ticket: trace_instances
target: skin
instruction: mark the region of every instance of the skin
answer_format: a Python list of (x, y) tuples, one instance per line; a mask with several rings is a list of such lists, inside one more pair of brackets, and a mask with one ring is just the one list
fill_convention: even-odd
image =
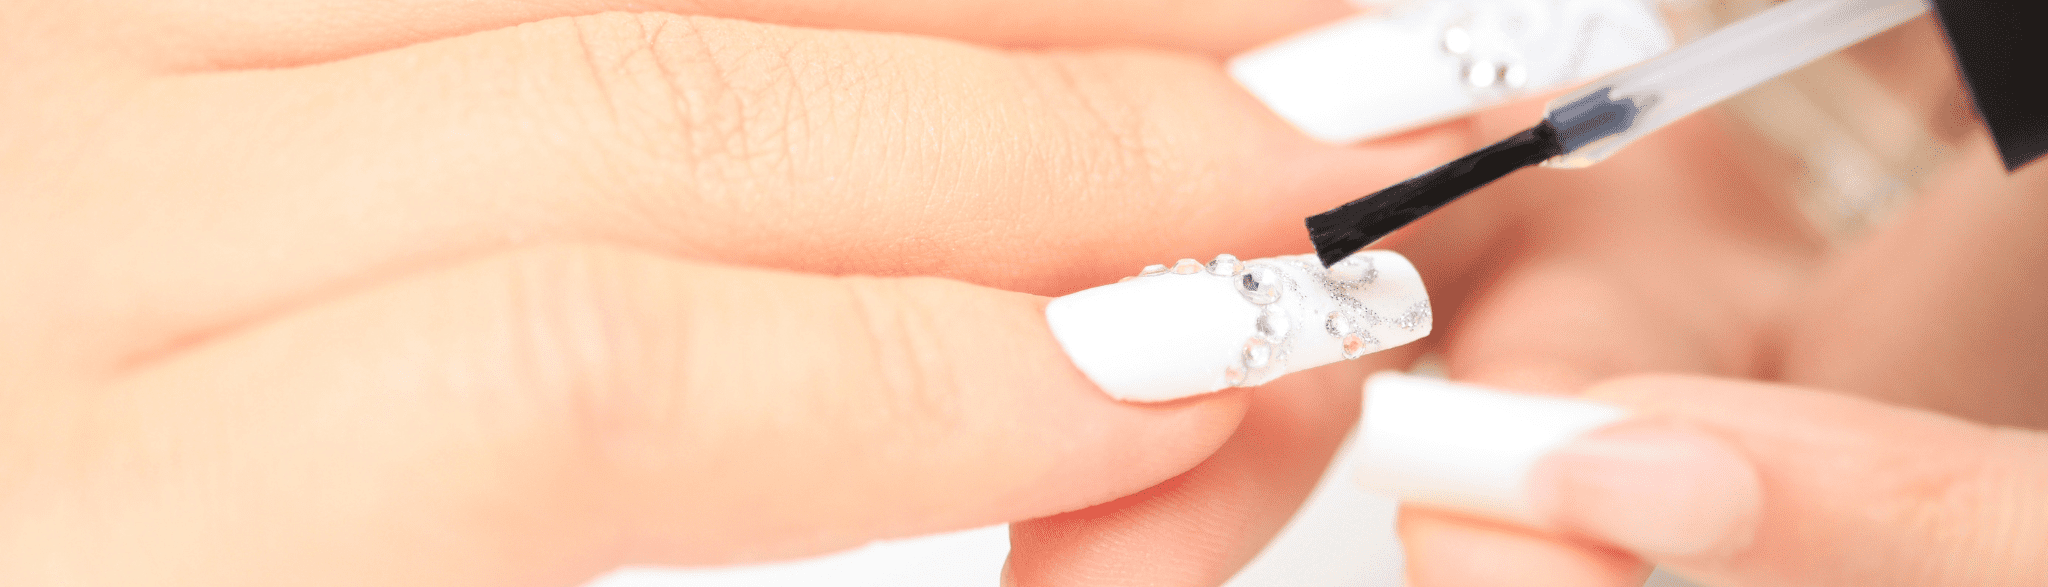
[[(572, 585), (623, 563), (726, 564), (822, 553), (877, 539), (1016, 521), (1005, 580), (1016, 585), (1217, 585), (1252, 556), (1294, 511), (1357, 413), (1359, 376), (1409, 362), (1417, 348), (1292, 377), (1261, 389), (1146, 406), (1110, 402), (1062, 357), (1040, 318), (1044, 300), (1178, 257), (1303, 253), (1299, 219), (1532, 124), (1534, 102), (1362, 145), (1335, 148), (1303, 139), (1224, 78), (1218, 57), (1346, 12), (1339, 1), (891, 2), (554, 1), (32, 2), (0, 11), (0, 251), (0, 536), (0, 585)], [(1527, 171), (1456, 204), (1389, 241), (1423, 268), (1442, 318), (1435, 343), (1460, 379), (1565, 393), (1613, 375), (1648, 370), (1789, 377), (1857, 390), (1858, 376), (1802, 371), (1802, 365), (1895, 361), (1894, 347), (1828, 347), (1829, 322), (1785, 320), (1800, 303), (1823, 304), (1859, 284), (1737, 154), (1744, 138), (1709, 117), (1679, 125), (1592, 171)], [(1402, 519), (1418, 587), (1501, 583), (1485, 569), (1600, 586), (1641, 577), (1644, 561), (1591, 539), (1409, 511)], [(1972, 226), (1966, 214), (1899, 248)]]
[[(624, 563), (731, 564), (831, 552), (872, 540), (1036, 518), (1101, 505), (1167, 482), (1203, 463), (1249, 477), (1276, 465), (1300, 482), (1348, 421), (1340, 371), (1268, 388), (1148, 407), (1110, 401), (1069, 364), (1043, 326), (1043, 298), (1107, 282), (1152, 262), (1227, 252), (1257, 258), (1298, 246), (1298, 220), (1361, 186), (1392, 182), (1470, 146), (1456, 127), (1349, 150), (1303, 139), (1228, 81), (1214, 55), (1343, 13), (1336, 1), (1277, 11), (1261, 2), (1087, 4), (829, 3), (424, 2), (29, 2), (0, 13), (0, 58), (9, 75), (0, 103), (0, 431), (0, 585), (573, 585)], [(1256, 453), (1303, 445), (1299, 460), (1267, 464)]]

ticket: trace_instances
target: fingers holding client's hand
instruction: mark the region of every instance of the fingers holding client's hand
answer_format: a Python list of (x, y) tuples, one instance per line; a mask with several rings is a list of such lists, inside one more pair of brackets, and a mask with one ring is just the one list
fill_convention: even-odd
[[(1567, 442), (1537, 462), (1527, 478), (1527, 499), (1537, 525), (1563, 543), (1625, 552), (1716, 586), (1811, 585), (1815, 586), (2038, 585), (2048, 570), (2048, 434), (1994, 427), (1809, 389), (1730, 380), (1666, 376), (1623, 379), (1593, 386), (1585, 397), (1627, 409), (1628, 418)], [(1590, 584), (1585, 577), (1541, 577), (1538, 584)]]
[[(1155, 3), (683, 3), (675, 6), (596, 2), (418, 3), (43, 3), (8, 12), (0, 55), (20, 83), (0, 93), (0, 302), (0, 387), (11, 451), (0, 454), (0, 583), (311, 584), (570, 584), (622, 562), (731, 563), (818, 553), (875, 539), (1037, 517), (1104, 503), (1186, 472), (1230, 441), (1213, 479), (1250, 479), (1278, 470), (1298, 494), (1350, 416), (1348, 394), (1275, 394), (1250, 409), (1257, 426), (1235, 430), (1250, 401), (1240, 392), (1147, 407), (1108, 400), (1063, 357), (1043, 325), (1043, 299), (1185, 255), (1293, 253), (1301, 218), (1360, 186), (1390, 183), (1470, 146), (1458, 132), (1421, 133), (1364, 148), (1336, 149), (1300, 138), (1229, 82), (1212, 56), (1342, 10), (1334, 3), (1217, 2), (1202, 11)], [(1256, 457), (1261, 442), (1309, 447), (1284, 464)]]

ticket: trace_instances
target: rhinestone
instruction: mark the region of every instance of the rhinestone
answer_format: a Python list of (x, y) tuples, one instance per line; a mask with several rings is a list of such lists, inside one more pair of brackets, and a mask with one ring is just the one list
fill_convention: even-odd
[(1255, 323), (1256, 331), (1259, 337), (1269, 342), (1280, 343), (1288, 334), (1291, 324), (1286, 313), (1280, 306), (1268, 305), (1263, 308)]
[(1508, 64), (1502, 66), (1500, 76), (1501, 81), (1509, 88), (1518, 89), (1523, 88), (1528, 81), (1528, 74), (1527, 67), (1518, 63), (1516, 64)]
[(1273, 352), (1272, 345), (1265, 341), (1257, 338), (1247, 340), (1243, 350), (1242, 357), (1245, 367), (1249, 369), (1260, 369), (1266, 367), (1272, 358)]
[(1207, 270), (1212, 274), (1226, 277), (1235, 275), (1243, 269), (1243, 265), (1235, 256), (1228, 254), (1221, 254), (1214, 258), (1207, 266)]
[(1226, 367), (1225, 371), (1226, 383), (1232, 387), (1240, 387), (1246, 384), (1248, 373), (1245, 367), (1239, 364), (1234, 364)]
[(1204, 266), (1194, 259), (1186, 259), (1185, 258), (1176, 262), (1170, 272), (1180, 275), (1189, 275), (1201, 272)]
[(1445, 29), (1443, 36), (1443, 49), (1447, 52), (1454, 55), (1464, 55), (1471, 50), (1473, 42), (1470, 32), (1463, 27), (1453, 27)]
[(1329, 267), (1327, 274), (1331, 281), (1341, 283), (1352, 283), (1370, 280), (1376, 276), (1376, 271), (1371, 257), (1362, 253), (1351, 255)]
[(1463, 74), (1464, 81), (1467, 85), (1477, 88), (1486, 88), (1494, 85), (1499, 76), (1498, 66), (1493, 62), (1486, 60), (1476, 60), (1466, 64)]
[(1165, 274), (1168, 270), (1167, 266), (1160, 264), (1155, 264), (1144, 267), (1138, 276), (1153, 276)]
[(1333, 311), (1328, 314), (1325, 325), (1328, 332), (1333, 336), (1341, 338), (1350, 335), (1355, 329), (1352, 321), (1341, 312)]
[(1135, 278), (1132, 276), (1126, 276), (1119, 279), (1117, 283), (1121, 283), (1129, 281)]
[(1267, 266), (1251, 266), (1234, 278), (1236, 288), (1243, 297), (1254, 304), (1263, 305), (1276, 302), (1281, 294), (1281, 276), (1277, 269)]
[(1357, 334), (1349, 334), (1342, 339), (1342, 353), (1344, 358), (1348, 360), (1357, 358), (1377, 350), (1377, 341)]

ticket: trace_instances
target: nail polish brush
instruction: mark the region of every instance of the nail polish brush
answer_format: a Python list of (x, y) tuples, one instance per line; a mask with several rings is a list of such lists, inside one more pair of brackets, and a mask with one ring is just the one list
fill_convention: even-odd
[(1662, 55), (1610, 75), (1549, 103), (1544, 120), (1530, 129), (1413, 178), (1307, 219), (1306, 223), (1321, 263), (1329, 266), (1428, 213), (1515, 170), (1537, 164), (1557, 168), (1582, 168), (1599, 162), (1639, 138), (1699, 110), (1927, 12), (1927, 0), (1790, 0), (1734, 23)]

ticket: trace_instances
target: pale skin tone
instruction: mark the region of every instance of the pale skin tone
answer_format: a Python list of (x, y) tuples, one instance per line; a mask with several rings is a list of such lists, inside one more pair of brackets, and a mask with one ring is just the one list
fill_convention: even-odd
[[(1354, 147), (1318, 146), (1275, 119), (1223, 77), (1217, 57), (1345, 12), (1341, 2), (713, 2), (353, 0), (258, 2), (16, 2), (0, 24), (0, 370), (0, 585), (572, 585), (622, 563), (723, 564), (818, 554), (878, 539), (1016, 521), (1007, 580), (1022, 585), (1213, 585), (1228, 577), (1287, 519), (1356, 415), (1358, 376), (1411, 360), (1414, 348), (1241, 391), (1151, 407), (1109, 401), (1065, 361), (1038, 318), (1045, 297), (1111, 281), (1145, 264), (1229, 252), (1245, 258), (1303, 251), (1298, 219), (1528, 125), (1527, 105)], [(1826, 320), (1785, 324), (1784, 310), (1857, 285), (1854, 263), (1832, 261), (1759, 180), (1735, 162), (1701, 166), (1736, 140), (1704, 118), (1675, 129), (1601, 170), (1528, 173), (1445, 211), (1391, 244), (1418, 261), (1438, 300), (1441, 347), (1459, 377), (1527, 389), (1571, 391), (1612, 375), (1653, 369), (1744, 376), (1778, 370), (1798, 380), (1878, 394), (1854, 376), (1801, 365), (1890, 364), (1884, 351), (1831, 344)], [(1418, 587), (1490, 584), (1457, 557), (1493, 551), (1584, 585), (1620, 584), (1644, 565), (1610, 545), (1414, 512), (1403, 517)], [(1970, 214), (1997, 215), (2018, 235), (2032, 215), (1965, 209), (1901, 249), (1973, 227)]]

